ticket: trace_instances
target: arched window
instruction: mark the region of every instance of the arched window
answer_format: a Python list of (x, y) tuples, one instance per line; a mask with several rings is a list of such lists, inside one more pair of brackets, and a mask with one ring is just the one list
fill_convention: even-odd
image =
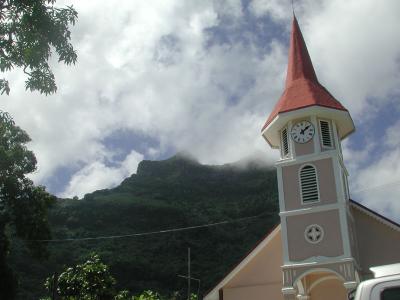
[(317, 175), (316, 168), (312, 165), (306, 165), (301, 168), (300, 173), (300, 182), (301, 198), (303, 203), (319, 202), (319, 192)]

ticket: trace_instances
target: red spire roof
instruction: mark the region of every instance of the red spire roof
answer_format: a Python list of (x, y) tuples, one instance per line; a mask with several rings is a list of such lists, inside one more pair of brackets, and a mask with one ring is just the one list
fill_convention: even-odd
[(348, 110), (326, 90), (318, 81), (305, 43), (302, 34), (295, 16), (293, 16), (292, 29), (290, 42), (289, 57), (285, 89), (281, 97), (277, 103), (262, 129), (263, 130), (267, 127), (278, 114), (281, 113), (312, 106), (321, 106), (346, 111)]

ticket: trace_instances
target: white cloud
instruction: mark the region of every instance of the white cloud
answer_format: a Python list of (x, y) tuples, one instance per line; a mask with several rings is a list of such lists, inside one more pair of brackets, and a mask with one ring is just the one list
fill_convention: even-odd
[[(386, 1), (381, 3), (371, 0), (335, 0), (322, 2), (313, 0), (295, 2), (295, 11), (318, 76), (320, 80), (352, 113), (357, 118), (365, 117), (383, 104), (372, 102), (371, 98), (376, 97), (383, 101), (392, 101), (392, 95), (400, 93), (400, 61), (400, 40), (396, 37), (400, 36), (400, 20), (397, 13), (400, 9), (400, 2), (395, 0)], [(274, 19), (288, 25), (292, 16), (290, 3), (285, 1), (255, 0), (251, 4), (251, 11), (257, 16), (269, 15)]]
[[(78, 64), (69, 68), (54, 61), (54, 69), (59, 88), (57, 94), (46, 98), (36, 93), (24, 92), (24, 78), (19, 70), (14, 70), (10, 76), (12, 95), (1, 99), (3, 108), (11, 113), (19, 125), (28, 131), (33, 140), (31, 146), (37, 155), (39, 168), (33, 177), (36, 182), (44, 182), (64, 166), (77, 169), (63, 195), (81, 194), (96, 188), (103, 188), (115, 184), (126, 171), (134, 172), (135, 163), (128, 169), (107, 167), (106, 161), (113, 161), (117, 150), (104, 144), (104, 139), (121, 129), (136, 132), (160, 143), (142, 152), (152, 158), (163, 156), (165, 149), (188, 150), (204, 163), (224, 163), (239, 159), (257, 150), (263, 151), (268, 158), (277, 156), (260, 137), (260, 128), (282, 92), (286, 68), (287, 51), (281, 41), (265, 41), (265, 49), (271, 49), (268, 53), (261, 51), (259, 44), (250, 42), (229, 45), (215, 43), (208, 47), (209, 30), (221, 22), (220, 16), (228, 17), (231, 27), (240, 32), (244, 14), (239, 0), (215, 1), (183, 1), (175, 0), (133, 1), (105, 2), (98, 6), (95, 1), (63, 1), (67, 4), (73, 3), (79, 13), (79, 20), (72, 33), (73, 43), (78, 51)], [(387, 1), (383, 4), (365, 0), (336, 0), (325, 2), (309, 0), (295, 3), (296, 12), (318, 75), (322, 83), (349, 108), (357, 123), (367, 122), (386, 103), (395, 101), (390, 96), (399, 94), (400, 20), (395, 13), (400, 9), (398, 1)], [(289, 1), (251, 1), (250, 9), (255, 19), (268, 14), (277, 25), (290, 29), (291, 10)], [(362, 168), (362, 162), (379, 144), (369, 143), (362, 152), (345, 147), (354, 183), (359, 178), (370, 178), (369, 172), (385, 172), (386, 164), (384, 157), (369, 168)], [(386, 157), (395, 160), (399, 146), (384, 144)], [(80, 178), (88, 182), (84, 187)], [(381, 99), (372, 103), (372, 97)]]
[[(305, 34), (309, 41), (308, 45), (319, 76), (322, 82), (329, 86), (330, 91), (340, 99), (350, 110), (355, 118), (365, 120), (365, 114), (371, 114), (375, 108), (380, 107), (386, 103), (393, 100), (390, 96), (400, 93), (400, 74), (399, 70), (400, 44), (400, 20), (397, 13), (400, 9), (400, 1), (386, 1), (377, 5), (376, 1), (355, 0), (349, 1), (328, 1), (319, 13), (309, 14), (305, 28)], [(376, 104), (376, 98), (380, 100)]]
[(399, 198), (400, 190), (400, 149), (398, 148), (390, 152), (385, 153), (377, 162), (370, 165), (366, 168), (359, 169), (353, 185), (355, 199), (364, 203), (369, 207), (399, 222), (400, 208)]
[[(382, 143), (377, 145), (375, 149), (371, 148), (363, 150), (357, 164), (351, 164), (351, 171), (355, 174), (351, 181), (353, 193), (355, 200), (361, 201), (369, 207), (374, 209), (382, 214), (390, 217), (397, 221), (400, 221), (400, 204), (399, 200), (400, 188), (400, 140), (399, 136), (400, 128), (400, 120), (386, 129), (385, 136)], [(372, 159), (372, 151), (378, 149), (378, 158), (374, 162)], [(365, 162), (371, 161), (370, 165)]]
[(63, 197), (73, 197), (75, 196), (82, 197), (87, 193), (100, 189), (111, 188), (121, 183), (124, 178), (135, 172), (139, 163), (143, 159), (143, 155), (133, 151), (128, 155), (126, 156), (125, 160), (114, 167), (107, 166), (104, 162), (94, 161), (92, 163), (88, 164), (73, 175), (65, 191), (60, 195)]
[(387, 128), (385, 136), (386, 145), (390, 148), (395, 149), (399, 149), (400, 147), (400, 120), (393, 125), (388, 128)]
[(277, 0), (252, 0), (249, 6), (250, 11), (256, 16), (259, 17), (264, 15), (268, 15), (276, 21), (282, 22), (283, 20), (287, 21), (292, 16), (292, 12), (288, 3), (290, 2), (285, 2)]
[[(114, 155), (112, 147), (106, 149), (102, 142), (106, 137), (119, 129), (133, 130), (160, 140), (160, 149), (153, 149), (148, 153), (160, 153), (164, 147), (191, 151), (203, 162), (223, 162), (236, 160), (255, 150), (250, 144), (257, 148), (265, 147), (259, 135), (259, 130), (279, 91), (275, 86), (266, 87), (265, 80), (279, 84), (275, 75), (282, 77), (284, 68), (277, 64), (285, 61), (282, 47), (276, 43), (270, 55), (258, 59), (253, 45), (215, 45), (209, 49), (205, 47), (209, 35), (203, 30), (219, 24), (218, 14), (228, 15), (232, 18), (240, 18), (242, 14), (240, 0), (220, 2), (204, 1), (199, 2), (165, 1), (142, 2), (120, 1), (117, 6), (108, 2), (100, 6), (88, 1), (73, 3), (79, 14), (79, 20), (73, 31), (73, 42), (78, 52), (77, 66), (67, 67), (54, 63), (54, 70), (59, 87), (58, 94), (45, 98), (39, 94), (23, 92), (23, 82), (18, 73), (12, 83), (12, 96), (5, 100), (6, 110), (10, 111), (20, 126), (26, 129), (33, 139), (32, 147), (38, 157), (39, 169), (33, 177), (37, 182), (43, 182), (61, 167), (72, 166), (86, 172), (99, 169), (102, 161)], [(243, 94), (235, 105), (231, 105), (230, 99), (239, 93)], [(255, 81), (254, 88), (243, 85), (249, 78)], [(265, 101), (259, 102), (259, 96), (266, 97)], [(255, 107), (263, 107), (259, 112)]]

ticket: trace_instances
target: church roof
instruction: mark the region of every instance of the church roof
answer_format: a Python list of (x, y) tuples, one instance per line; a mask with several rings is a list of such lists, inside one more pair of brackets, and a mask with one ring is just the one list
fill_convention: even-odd
[(375, 211), (365, 206), (360, 203), (350, 199), (351, 207), (355, 208), (359, 210), (370, 217), (371, 217), (381, 223), (395, 230), (400, 232), (400, 224), (392, 220), (387, 218)]
[(326, 90), (319, 82), (317, 77), (302, 34), (295, 16), (294, 15), (292, 25), (287, 72), (285, 88), (283, 93), (262, 129), (262, 131), (271, 123), (278, 114), (311, 106), (320, 106), (344, 111), (348, 110)]

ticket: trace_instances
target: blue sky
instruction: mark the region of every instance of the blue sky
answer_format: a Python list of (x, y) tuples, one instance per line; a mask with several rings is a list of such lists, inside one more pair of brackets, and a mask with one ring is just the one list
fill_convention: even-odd
[[(209, 0), (195, 1), (169, 0), (105, 2), (98, 6), (95, 1), (61, 0), (58, 5), (74, 5), (80, 17), (72, 33), (72, 41), (78, 53), (78, 63), (71, 67), (59, 65), (55, 56), (52, 63), (59, 89), (56, 95), (47, 96), (24, 91), (24, 73), (18, 69), (6, 74), (12, 89), (11, 96), (1, 95), (1, 108), (11, 113), (17, 123), (34, 139), (30, 145), (38, 157), (38, 169), (32, 176), (36, 183), (46, 185), (50, 191), (64, 197), (80, 196), (97, 189), (113, 187), (135, 171), (141, 159), (164, 159), (179, 151), (188, 151), (203, 163), (221, 164), (238, 160), (254, 153), (260, 153), (271, 162), (277, 158), (277, 152), (270, 149), (259, 134), (262, 125), (282, 92), (285, 78), (288, 44), (292, 14), (290, 1), (266, 0)], [(296, 13), (319, 79), (326, 88), (350, 110), (358, 130), (344, 142), (344, 154), (349, 171), (353, 198), (399, 222), (400, 210), (400, 120), (400, 20), (397, 14), (400, 9), (399, 1), (345, 0), (319, 1), (295, 1)]]

